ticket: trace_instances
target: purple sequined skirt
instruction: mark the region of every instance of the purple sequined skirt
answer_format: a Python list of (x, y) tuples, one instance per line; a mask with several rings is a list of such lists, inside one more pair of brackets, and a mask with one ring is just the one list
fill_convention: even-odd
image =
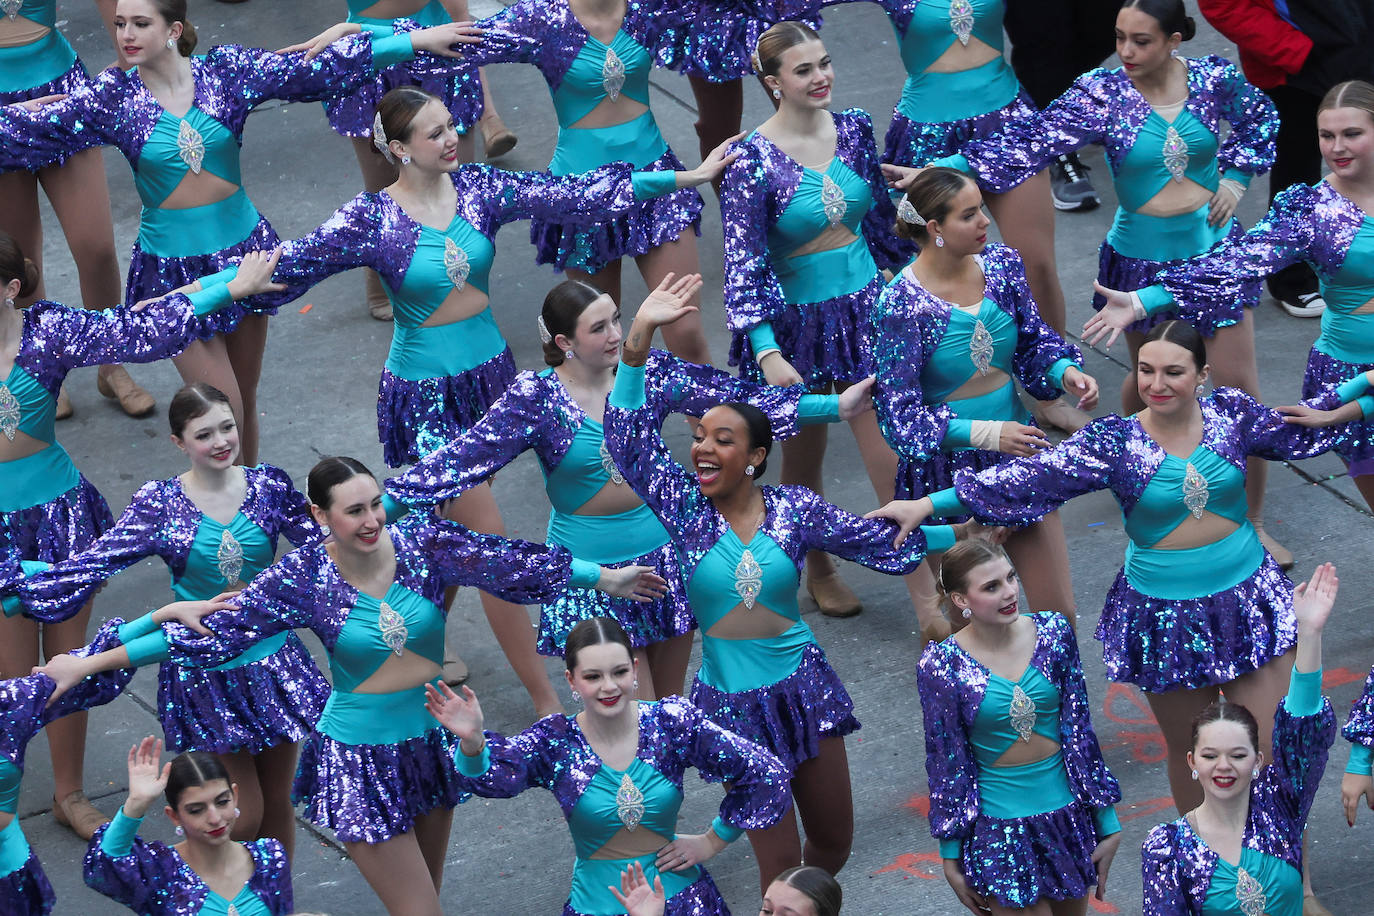
[(1025, 91), (1021, 90), (1015, 99), (1004, 107), (975, 117), (945, 122), (915, 122), (895, 109), (884, 141), (883, 162), (915, 167), (925, 166), (936, 159), (958, 153), (962, 145), (970, 140), (986, 138), (998, 132), (1006, 125), (1036, 115), (1036, 109)]
[(454, 375), (416, 380), (404, 379), (382, 368), (377, 408), (378, 432), (387, 466), (394, 467), (414, 463), (456, 438), (476, 423), (505, 391), (518, 372), (509, 348), (472, 369)]
[(969, 887), (981, 894), (993, 896), (1002, 906), (1012, 909), (1028, 908), (1040, 899), (1063, 900), (1082, 898), (1098, 880), (1091, 858), (1098, 842), (1095, 825), (1090, 809), (1075, 803), (1053, 811), (1019, 818), (1003, 819), (980, 816), (974, 821), (972, 836), (963, 843), (962, 863)]
[[(272, 249), (280, 243), (278, 235), (265, 218), (260, 218), (252, 233), (240, 243), (210, 254), (181, 257), (160, 257), (144, 250), (136, 240), (132, 250), (125, 294), (125, 304), (131, 305), (145, 299), (160, 297), (170, 291), (220, 271), (251, 251)], [(236, 302), (212, 313), (197, 318), (195, 336), (202, 340), (233, 332), (245, 315), (257, 312), (270, 315), (275, 313), (281, 300), (269, 293), (252, 299), (261, 306), (251, 311)]]
[[(665, 901), (664, 916), (730, 916), (730, 911), (713, 881), (703, 868), (700, 868), (701, 877)], [(588, 916), (575, 909), (569, 901), (563, 908), (562, 916)]]
[[(1315, 397), (1329, 387), (1337, 385), (1361, 373), (1374, 368), (1374, 364), (1356, 364), (1337, 359), (1313, 347), (1310, 351), (1304, 374), (1302, 393), (1304, 399)], [(1374, 420), (1363, 420), (1350, 424), (1348, 436), (1333, 450), (1348, 464), (1351, 476), (1374, 474)]]
[[(1005, 453), (981, 449), (963, 449), (955, 451), (938, 451), (927, 461), (916, 461), (900, 456), (895, 484), (895, 498), (913, 500), (953, 486), (956, 472), (967, 469), (972, 474), (988, 468), (999, 466), (1014, 457)], [(941, 519), (947, 523), (966, 520), (967, 515), (960, 517), (948, 517)]]
[(246, 751), (254, 755), (282, 742), (295, 743), (310, 734), (332, 689), (297, 636), (291, 632), (282, 648), (268, 657), (226, 670), (188, 668), (164, 662), (158, 671), (158, 708), (168, 750), (177, 753), (193, 749), (214, 753)]
[(78, 483), (63, 494), (43, 504), (9, 512), (0, 512), (0, 555), (12, 555), (18, 558), (56, 563), (84, 550), (114, 524), (114, 519), (104, 498), (85, 477), (79, 475)]
[[(776, 341), (781, 351), (809, 389), (818, 389), (835, 382), (846, 384), (862, 381), (874, 371), (869, 339), (872, 310), (885, 282), (882, 275), (877, 273), (872, 281), (856, 292), (818, 303), (784, 304), (784, 310), (770, 319)], [(729, 365), (738, 366), (741, 377), (763, 385), (766, 379), (755, 358), (752, 345), (746, 333), (736, 331), (731, 342)]]
[(544, 656), (562, 658), (565, 640), (575, 624), (594, 616), (612, 617), (624, 628), (634, 647), (640, 648), (693, 632), (698, 625), (689, 603), (673, 545), (668, 543), (642, 556), (602, 565), (614, 568), (630, 565), (651, 566), (669, 582), (668, 593), (661, 598), (645, 603), (610, 596), (590, 588), (569, 587), (556, 602), (542, 607), (538, 627), (537, 651)]
[[(67, 95), (87, 82), (87, 73), (79, 58), (70, 69), (55, 79), (37, 86), (22, 90), (6, 92), (0, 92), (0, 106), (13, 104), (52, 95)], [(48, 167), (60, 166), (70, 159), (72, 154), (63, 154), (48, 165)]]
[(1258, 569), (1239, 584), (1225, 591), (1190, 599), (1162, 599), (1143, 594), (1130, 585), (1123, 569), (1108, 593), (1095, 635), (1103, 644), (1104, 663), (1110, 680), (1133, 684), (1150, 693), (1225, 684), (1272, 661), (1296, 646), (1296, 621), (1292, 608), (1292, 584), (1267, 552)]
[(438, 808), (452, 808), (464, 799), (453, 757), (457, 742), (445, 728), (437, 725), (421, 735), (393, 744), (363, 745), (343, 743), (315, 731), (305, 740), (292, 792), (292, 803), (306, 803), (306, 815), (313, 824), (332, 830), (342, 842), (380, 843), (409, 831), (417, 817)]
[[(590, 227), (554, 222), (536, 218), (531, 221), (531, 242), (536, 246), (536, 263), (553, 265), (560, 270), (569, 268), (591, 274), (597, 273), (611, 263), (624, 257), (636, 257), (675, 240), (691, 227), (700, 236), (700, 215), (704, 202), (695, 188), (683, 188), (642, 202), (630, 212)], [(681, 170), (686, 168), (670, 149), (640, 171)]]
[[(1117, 252), (1106, 240), (1099, 248), (1099, 267), (1098, 282), (1110, 289), (1132, 291), (1154, 284), (1161, 271), (1189, 264), (1188, 258), (1159, 261), (1127, 257)], [(1187, 320), (1205, 337), (1213, 337), (1218, 329), (1237, 324), (1243, 317), (1245, 308), (1252, 309), (1258, 304), (1263, 281), (1254, 280), (1241, 283), (1242, 297), (1235, 301), (1209, 303), (1204, 310), (1190, 313)], [(1126, 329), (1131, 332), (1145, 333), (1154, 326), (1176, 316), (1166, 311), (1134, 323)], [(1239, 221), (1233, 220), (1226, 239), (1235, 239), (1244, 234)], [(1105, 297), (1095, 292), (1091, 304), (1095, 312), (1105, 305)]]
[(775, 684), (737, 693), (726, 693), (695, 679), (690, 700), (714, 723), (771, 751), (792, 771), (801, 763), (818, 755), (820, 739), (845, 736), (859, 729), (860, 724), (853, 714), (853, 702), (819, 646), (812, 644), (805, 648), (802, 660), (795, 672)]
[[(689, 76), (704, 78), (712, 82), (729, 82), (754, 75), (752, 57), (760, 36), (778, 20), (765, 16), (753, 3), (728, 1), (704, 3), (697, 20), (688, 27), (680, 30), (671, 68)], [(822, 18), (817, 15), (798, 19), (818, 31), (821, 27)]]
[(45, 916), (52, 911), (55, 903), (55, 894), (36, 856), (30, 851), (28, 858), (20, 868), (0, 877), (0, 912), (9, 916)]
[(481, 117), (485, 108), (478, 69), (454, 69), (451, 76), (432, 75), (416, 80), (403, 65), (388, 68), (378, 73), (376, 78), (360, 87), (347, 97), (325, 102), (324, 106), (328, 123), (340, 135), (352, 138), (371, 138), (377, 105), (386, 93), (401, 86), (415, 85), (438, 97), (453, 116), (459, 134), (466, 134)]

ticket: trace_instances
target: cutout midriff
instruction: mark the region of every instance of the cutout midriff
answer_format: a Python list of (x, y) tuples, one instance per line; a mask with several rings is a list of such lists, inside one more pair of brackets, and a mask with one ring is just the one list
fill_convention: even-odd
[(172, 192), (157, 205), (158, 209), (168, 210), (187, 209), (209, 205), (225, 200), (238, 192), (240, 186), (207, 171), (203, 171), (199, 174), (188, 172)]
[(1151, 549), (1168, 550), (1180, 550), (1201, 547), (1221, 540), (1238, 530), (1239, 524), (1216, 513), (1204, 511), (1202, 518), (1195, 518), (1190, 514), (1176, 527), (1153, 545)]
[(821, 252), (845, 248), (854, 242), (857, 238), (856, 234), (843, 224), (838, 224), (833, 226), (829, 226), (811, 240), (788, 253), (787, 257), (794, 258)]
[(1355, 315), (1361, 315), (1374, 314), (1374, 298), (1371, 298), (1362, 305), (1352, 311), (1350, 314)]
[(975, 69), (1003, 56), (1001, 52), (975, 37), (971, 37), (967, 45), (962, 44), (956, 37), (950, 47), (925, 69), (925, 73), (956, 73)]
[(1175, 216), (1196, 211), (1212, 199), (1213, 193), (1191, 179), (1186, 178), (1181, 182), (1170, 179), (1162, 189), (1136, 211), (1141, 214), (1162, 217)]
[(0, 811), (0, 831), (2, 831), (9, 826), (15, 817), (15, 815), (4, 811)]
[(0, 462), (10, 462), (29, 457), (40, 452), (49, 447), (52, 443), (42, 441), (18, 429), (13, 440), (0, 435)]
[(622, 93), (617, 99), (603, 98), (593, 109), (570, 126), (579, 129), (590, 129), (610, 127), (633, 121), (649, 110), (647, 105)]
[(993, 766), (1000, 767), (1019, 766), (1038, 762), (1052, 756), (1060, 750), (1060, 744), (1040, 734), (1032, 732), (1028, 740), (1018, 740), (999, 757)]
[(420, 327), (436, 327), (456, 323), (473, 317), (483, 312), (489, 304), (489, 298), (486, 293), (469, 283), (465, 283), (461, 289), (451, 289), (441, 304), (421, 323)]
[(622, 859), (634, 858), (655, 853), (671, 840), (641, 825), (634, 832), (623, 827), (593, 854), (589, 858), (595, 860)]
[(23, 17), (11, 20), (6, 16), (0, 16), (0, 48), (22, 47), (36, 42), (46, 37), (52, 30), (47, 26)]
[(796, 621), (772, 610), (760, 603), (756, 603), (753, 608), (746, 608), (742, 603), (737, 605), (706, 631), (706, 635), (719, 639), (742, 640), (771, 639), (779, 637), (796, 625)]
[(617, 484), (607, 481), (600, 490), (580, 506), (573, 514), (580, 516), (606, 516), (619, 514), (636, 508), (643, 503), (628, 484)]
[(1010, 380), (1010, 376), (1002, 370), (991, 367), (986, 375), (981, 374), (975, 369), (971, 377), (953, 392), (944, 398), (945, 402), (969, 399), (985, 395), (1003, 388)]
[(380, 1), (356, 14), (358, 16), (374, 19), (393, 19), (411, 16), (428, 6), (428, 0), (378, 0)]
[(351, 692), (363, 694), (387, 694), (413, 689), (431, 681), (440, 675), (442, 670), (440, 665), (406, 648), (401, 657), (389, 652), (386, 661)]

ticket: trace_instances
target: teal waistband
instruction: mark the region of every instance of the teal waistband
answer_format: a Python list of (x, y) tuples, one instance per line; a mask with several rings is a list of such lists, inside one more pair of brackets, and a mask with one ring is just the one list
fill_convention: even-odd
[(60, 444), (54, 443), (35, 454), (9, 462), (0, 462), (0, 476), (3, 476), (4, 486), (0, 488), (0, 512), (12, 512), (41, 505), (64, 494), (79, 483), (80, 475), (70, 458)]
[(570, 905), (575, 912), (589, 916), (612, 916), (625, 913), (625, 909), (619, 906), (606, 887), (620, 887), (621, 871), (637, 861), (643, 869), (646, 880), (652, 885), (656, 877), (661, 879), (665, 896), (670, 899), (701, 877), (701, 869), (695, 866), (682, 872), (658, 871), (655, 866), (656, 854), (652, 853), (640, 857), (621, 859), (575, 859), (570, 894)]
[(392, 340), (385, 367), (394, 375), (407, 380), (416, 381), (453, 376), (475, 368), (499, 355), (507, 349), (507, 344), (489, 307), (479, 314), (460, 321), (434, 326), (409, 327), (398, 323), (394, 325)]
[(980, 764), (978, 768), (978, 786), (981, 815), (1002, 819), (1023, 818), (1061, 809), (1075, 801), (1067, 776), (1062, 753), (1057, 751), (1043, 760), (1027, 764), (1011, 766), (987, 766)]
[(1350, 314), (1335, 310), (1328, 305), (1321, 317), (1321, 331), (1314, 345), (1320, 351), (1336, 359), (1355, 364), (1365, 364), (1374, 363), (1374, 314)]
[(261, 216), (240, 187), (235, 193), (221, 201), (198, 207), (171, 209), (143, 206), (138, 242), (142, 250), (159, 257), (188, 257), (215, 253), (244, 242), (253, 232)]
[(321, 733), (342, 743), (360, 745), (394, 744), (419, 736), (436, 727), (441, 727), (425, 708), (425, 692), (422, 686), (390, 693), (373, 694), (333, 691), (328, 699), (316, 728)]
[[(944, 401), (958, 419), (967, 420), (1009, 421), (1026, 424), (1032, 419), (1017, 395), (1014, 385), (1009, 378), (1005, 385), (991, 392), (974, 397)], [(967, 450), (973, 446), (961, 447), (953, 450)]]
[(77, 60), (77, 55), (67, 39), (55, 29), (51, 29), (47, 35), (26, 45), (0, 48), (0, 92), (8, 93), (21, 92), (38, 87), (57, 79), (70, 70)]
[(1138, 546), (1134, 541), (1128, 542), (1124, 567), (1126, 578), (1132, 587), (1146, 595), (1167, 600), (1185, 600), (1212, 594), (1234, 587), (1252, 575), (1264, 561), (1264, 550), (1252, 525), (1247, 520), (1233, 533), (1213, 543), (1189, 549), (1155, 549)]
[(573, 515), (553, 510), (548, 524), (547, 543), (565, 547), (577, 558), (599, 564), (619, 563), (642, 556), (666, 544), (670, 539), (665, 528), (647, 505), (641, 505), (625, 512), (601, 516)]
[(1195, 211), (1168, 217), (1150, 215), (1118, 208), (1106, 242), (1122, 256), (1146, 260), (1161, 261), (1193, 257), (1208, 250), (1229, 233), (1231, 223), (1214, 228), (1207, 223), (1209, 205), (1205, 204)]
[(879, 271), (865, 242), (861, 236), (845, 247), (793, 257), (773, 257), (772, 263), (786, 301), (794, 305), (819, 303), (858, 292), (871, 282)]
[(1000, 109), (1011, 103), (1019, 93), (1020, 86), (1012, 69), (1004, 58), (998, 57), (979, 67), (957, 72), (924, 72), (907, 76), (897, 108), (900, 114), (914, 122), (952, 122), (980, 116)]
[(274, 654), (285, 646), (291, 635), (291, 631), (286, 631), (261, 640), (246, 651), (225, 664), (215, 667), (208, 670), (221, 671), (229, 670), (247, 665), (264, 659)]
[(0, 831), (0, 876), (7, 876), (21, 869), (30, 857), (30, 847), (21, 828), (18, 815), (12, 817), (9, 824)]
[(647, 111), (639, 117), (621, 124), (598, 128), (560, 127), (555, 151), (548, 170), (555, 175), (577, 174), (617, 161), (629, 162), (634, 168), (642, 168), (661, 158), (669, 150), (651, 112)]
[(702, 634), (702, 659), (697, 677), (705, 684), (727, 693), (737, 693), (773, 685), (795, 673), (800, 665), (807, 647), (815, 642), (813, 633), (807, 625), (800, 621), (782, 635), (771, 639), (724, 639)]

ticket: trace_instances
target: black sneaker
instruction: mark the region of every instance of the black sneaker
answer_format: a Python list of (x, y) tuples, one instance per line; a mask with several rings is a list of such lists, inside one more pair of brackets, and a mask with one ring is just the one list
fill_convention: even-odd
[(1100, 200), (1087, 175), (1089, 168), (1081, 163), (1076, 154), (1070, 154), (1058, 157), (1049, 165), (1053, 202), (1056, 209), (1067, 211), (1088, 211), (1100, 206)]

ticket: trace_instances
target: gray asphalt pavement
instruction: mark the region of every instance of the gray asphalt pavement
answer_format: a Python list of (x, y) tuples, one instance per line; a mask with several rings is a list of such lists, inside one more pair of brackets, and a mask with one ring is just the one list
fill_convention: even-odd
[[(924, 816), (926, 788), (914, 668), (918, 639), (902, 583), (846, 564), (845, 575), (867, 603), (863, 615), (843, 622), (824, 618), (805, 600), (808, 621), (853, 695), (864, 728), (848, 742), (857, 819), (853, 857), (841, 876), (850, 914), (939, 914), (956, 912)], [(367, 317), (359, 274), (325, 282), (273, 321), (261, 388), (262, 459), (288, 469), (299, 484), (320, 456), (345, 453), (383, 470), (375, 429), (376, 387), (390, 328)], [(1139, 692), (1107, 683), (1091, 631), (1126, 544), (1115, 503), (1105, 492), (1074, 501), (1063, 512), (1081, 621), (1081, 641), (1097, 730), (1125, 790), (1124, 837), (1099, 914), (1140, 912), (1139, 845), (1150, 825), (1171, 818), (1160, 735)], [(1327, 690), (1343, 719), (1374, 656), (1369, 555), (1371, 518), (1337, 459), (1330, 457), (1271, 469), (1267, 529), (1298, 556), (1297, 578), (1325, 559), (1336, 562), (1343, 584), (1327, 642)], [(561, 911), (573, 851), (556, 804), (545, 792), (509, 801), (473, 800), (456, 810), (443, 897), (446, 913), (551, 914)], [(308, 232), (360, 189), (352, 148), (328, 128), (320, 106), (272, 104), (250, 117), (243, 151), (246, 189), (285, 238)], [(133, 371), (161, 402), (152, 418), (129, 420), (95, 393), (93, 369), (74, 373), (68, 385), (77, 416), (58, 426), (61, 441), (118, 512), (143, 481), (183, 471), (161, 412), (180, 380), (168, 363)], [(1339, 809), (1339, 781), (1347, 746), (1338, 740), (1310, 821), (1316, 888), (1337, 916), (1374, 913), (1368, 897), (1374, 887), (1374, 811), (1348, 830)], [(866, 107), (882, 136), (903, 79), (893, 34), (877, 6), (858, 4), (827, 13), (824, 36), (837, 68), (836, 105)], [(58, 914), (115, 913), (114, 905), (85, 888), (78, 869), (84, 846), (52, 820), (47, 750), (41, 738), (30, 748), (20, 807), (25, 830), (58, 891)], [(256, 0), (240, 5), (192, 0), (192, 15), (203, 46), (227, 42), (273, 47), (305, 38), (345, 14), (340, 0)], [(141, 735), (157, 732), (154, 674), (144, 671), (125, 695), (90, 718), (86, 790), (111, 813), (124, 797), (126, 750)], [(522, 368), (541, 364), (534, 316), (556, 275), (535, 265), (522, 225), (502, 233), (492, 277), (493, 307)], [(298, 907), (341, 916), (381, 912), (367, 886), (336, 843), (301, 821), (295, 882)], [(516, 731), (530, 722), (529, 702), (487, 630), (472, 593), (458, 604), (461, 646), (493, 729)], [(500, 108), (521, 142), (500, 164), (509, 168), (542, 168), (552, 149), (556, 125), (543, 81), (532, 67), (504, 65), (488, 69)], [(1097, 251), (1115, 203), (1100, 150), (1085, 155), (1106, 205), (1093, 213), (1058, 215), (1057, 248), (1072, 329), (1087, 317)], [(1293, 403), (1317, 321), (1291, 319), (1266, 299), (1256, 313), (1264, 395), (1270, 403)], [(537, 466), (527, 455), (496, 479), (495, 491), (511, 533), (539, 539), (548, 513)], [(163, 564), (149, 560), (116, 579), (96, 600), (96, 617), (137, 614), (168, 599)], [(652, 80), (654, 112), (670, 144), (689, 162), (695, 161), (694, 106), (686, 80), (660, 71)], [(706, 283), (704, 317), (714, 355), (722, 361), (728, 344), (721, 313), (721, 240), (718, 209), (708, 200), (700, 245)], [(863, 512), (874, 504), (850, 434), (836, 431), (827, 463), (827, 496), (842, 506)], [(757, 907), (756, 869), (746, 841), (724, 851), (708, 867), (739, 914)], [(66, 2), (64, 29), (92, 69), (110, 62), (112, 51), (90, 4)], [(123, 259), (137, 231), (138, 205), (128, 169), (117, 152), (106, 151), (118, 241)], [(51, 213), (46, 215), (49, 296), (76, 302), (78, 284)], [(712, 817), (720, 790), (691, 781), (681, 829), (698, 832)], [(1121, 352), (1086, 354), (1110, 408), (1125, 370)], [(1186, 51), (1235, 56), (1234, 49), (1199, 20), (1200, 34)], [(763, 92), (747, 85), (745, 126), (759, 123), (770, 112)], [(1259, 180), (1239, 208), (1247, 224), (1263, 211), (1265, 181)], [(145, 835), (170, 839), (166, 819), (152, 815)], [(626, 283), (629, 312), (643, 288), (636, 275)]]

